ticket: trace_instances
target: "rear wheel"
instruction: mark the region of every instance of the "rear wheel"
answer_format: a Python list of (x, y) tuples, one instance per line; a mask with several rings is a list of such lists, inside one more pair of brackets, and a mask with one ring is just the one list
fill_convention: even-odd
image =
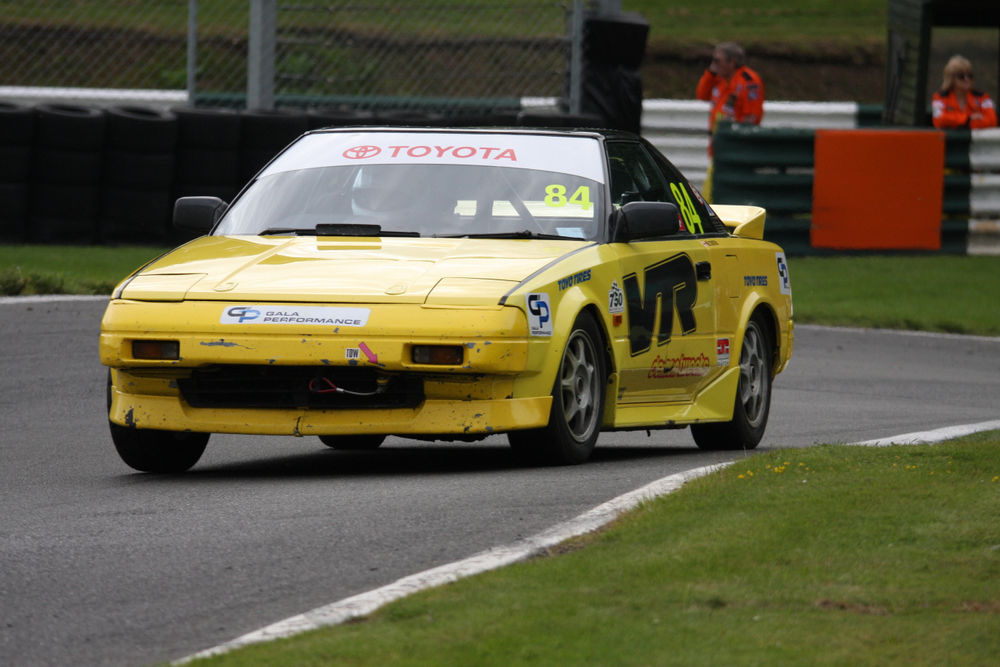
[(508, 440), (516, 452), (531, 457), (539, 457), (548, 462), (559, 464), (573, 464), (582, 462), (589, 458), (596, 443), (603, 415), (607, 380), (607, 370), (600, 331), (592, 316), (587, 313), (580, 313), (568, 338), (552, 393), (553, 398), (548, 424), (544, 428), (508, 432)]
[(768, 420), (772, 384), (773, 350), (767, 330), (758, 318), (754, 317), (747, 324), (741, 349), (739, 367), (740, 371), (732, 421), (726, 422), (691, 425), (692, 434), (698, 447), (709, 450), (755, 449), (762, 437)]
[(323, 435), (319, 436), (322, 443), (327, 446), (337, 450), (373, 450), (379, 448), (385, 439), (386, 435), (376, 434), (371, 435), (365, 434), (359, 435)]

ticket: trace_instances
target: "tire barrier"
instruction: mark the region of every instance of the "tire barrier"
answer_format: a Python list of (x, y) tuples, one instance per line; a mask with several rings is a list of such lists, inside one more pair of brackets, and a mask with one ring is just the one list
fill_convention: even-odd
[(372, 112), (360, 110), (326, 109), (314, 109), (306, 111), (306, 124), (308, 129), (312, 130), (327, 127), (342, 127), (374, 124), (377, 122)]
[(309, 129), (305, 114), (288, 113), (280, 111), (243, 111), (241, 115), (240, 171), (241, 183), (246, 183), (282, 149), (300, 135)]
[(178, 131), (176, 118), (172, 112), (143, 107), (123, 106), (106, 109), (107, 129), (104, 157), (104, 176), (101, 188), (100, 239), (104, 243), (145, 242), (161, 244), (167, 241), (171, 226), (170, 211), (174, 178), (174, 165)]
[(28, 198), (35, 127), (35, 115), (32, 108), (18, 104), (0, 103), (0, 242), (21, 242), (25, 240), (28, 221)]
[[(416, 125), (594, 127), (606, 124), (595, 114), (572, 115), (559, 111), (553, 98), (525, 98), (509, 110), (488, 112), (471, 109), (464, 115), (443, 118), (412, 111), (378, 113), (337, 107), (301, 112), (241, 112), (214, 108), (121, 106), (103, 109), (69, 104), (22, 105), (0, 102), (0, 242), (173, 244), (190, 239), (169, 224), (176, 197), (208, 194), (231, 202), (246, 182), (279, 150), (302, 132), (321, 128), (379, 124)], [(759, 204), (769, 209), (767, 235), (794, 254), (824, 252), (810, 245), (813, 131), (816, 127), (870, 127), (863, 109), (854, 104), (770, 102), (761, 128), (716, 138), (716, 202)], [(1000, 254), (1000, 129), (947, 132), (942, 213), (942, 249), (948, 252)], [(700, 185), (707, 165), (706, 107), (698, 101), (646, 100), (643, 105), (643, 135), (670, 157), (691, 180)]]
[(103, 110), (84, 106), (55, 104), (42, 104), (35, 107), (36, 129), (32, 165), (27, 240), (35, 242), (64, 243), (93, 243), (99, 239), (98, 226), (100, 207), (100, 188), (106, 127), (106, 118)]
[(235, 111), (230, 109), (125, 105), (100, 108), (69, 104), (40, 104), (33, 107), (0, 102), (0, 242), (30, 242), (59, 244), (104, 243), (175, 244), (191, 239), (191, 234), (174, 229), (171, 223), (174, 200), (180, 196), (209, 195), (231, 202), (243, 186), (278, 152), (305, 131), (326, 127), (345, 127), (376, 124), (414, 126), (481, 125), (542, 125), (563, 127), (595, 124), (595, 118), (556, 113), (469, 114), (460, 118), (420, 111), (395, 110), (380, 113), (336, 108), (294, 113), (279, 111)]
[[(172, 215), (173, 200), (185, 196), (215, 196), (227, 202), (232, 201), (242, 185), (240, 165), (241, 115), (232, 110), (177, 107), (172, 109), (177, 122), (178, 136), (176, 149), (173, 194), (173, 198), (167, 214)], [(192, 234), (179, 230), (171, 229), (170, 240), (175, 243), (189, 240)]]

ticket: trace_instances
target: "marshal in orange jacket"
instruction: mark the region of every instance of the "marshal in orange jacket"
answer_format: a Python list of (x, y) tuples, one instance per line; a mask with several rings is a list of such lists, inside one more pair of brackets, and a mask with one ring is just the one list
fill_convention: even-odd
[(932, 98), (932, 114), (934, 127), (942, 129), (967, 128), (976, 129), (997, 126), (997, 116), (993, 101), (988, 94), (973, 89), (966, 93), (964, 108), (959, 106), (956, 90), (942, 91), (935, 92)]
[(729, 80), (720, 77), (707, 69), (699, 80), (696, 90), (697, 99), (712, 102), (710, 117), (710, 130), (714, 131), (718, 120), (730, 120), (741, 123), (759, 124), (763, 116), (763, 105), (765, 94), (764, 85), (759, 75), (749, 67), (743, 66), (738, 69)]

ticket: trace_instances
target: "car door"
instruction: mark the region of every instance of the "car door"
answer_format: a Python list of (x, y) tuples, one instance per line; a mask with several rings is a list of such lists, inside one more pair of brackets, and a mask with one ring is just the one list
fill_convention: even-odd
[(706, 233), (703, 217), (694, 203), (701, 200), (679, 174), (665, 171), (650, 151), (639, 141), (610, 141), (606, 144), (609, 158), (609, 186), (612, 205), (620, 206), (632, 201), (666, 201), (676, 204), (680, 213), (682, 231), (674, 235), (611, 244), (617, 254), (621, 279), (611, 288), (620, 290), (624, 325), (616, 329), (613, 343), (620, 370), (618, 403), (628, 404), (688, 402), (720, 372), (717, 348), (715, 302), (717, 298), (710, 253), (710, 238), (717, 230), (713, 227)]

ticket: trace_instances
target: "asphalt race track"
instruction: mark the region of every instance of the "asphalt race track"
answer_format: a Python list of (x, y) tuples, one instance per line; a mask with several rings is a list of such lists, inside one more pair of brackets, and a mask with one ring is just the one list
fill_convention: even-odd
[[(97, 337), (104, 301), (33, 301), (0, 299), (0, 335), (7, 345), (0, 388), (0, 665), (149, 664), (179, 658), (290, 616), (534, 533), (660, 477), (733, 457), (697, 451), (687, 431), (633, 432), (603, 435), (593, 461), (578, 467), (526, 469), (515, 466), (502, 437), (474, 445), (390, 440), (376, 453), (333, 452), (313, 438), (214, 436), (203, 459), (190, 473), (177, 477), (136, 474), (119, 461), (107, 433), (103, 369), (97, 357)], [(777, 379), (765, 447), (798, 447), (820, 442), (849, 442), (1000, 418), (1000, 338), (959, 337), (799, 326), (792, 365)]]

